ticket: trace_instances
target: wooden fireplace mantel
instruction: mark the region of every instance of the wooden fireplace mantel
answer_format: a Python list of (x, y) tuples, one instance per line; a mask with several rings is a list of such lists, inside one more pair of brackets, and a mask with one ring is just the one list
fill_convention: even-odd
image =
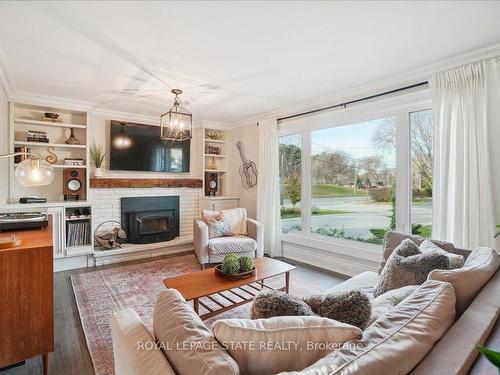
[(90, 188), (181, 188), (185, 187), (190, 188), (202, 188), (202, 179), (182, 178), (165, 179), (159, 178), (149, 179), (131, 178), (90, 178)]

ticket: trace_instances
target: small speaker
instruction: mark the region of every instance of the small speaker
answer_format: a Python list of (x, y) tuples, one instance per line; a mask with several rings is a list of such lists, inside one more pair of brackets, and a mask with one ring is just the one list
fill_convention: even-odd
[(205, 196), (215, 196), (218, 190), (218, 174), (216, 173), (205, 173)]
[(70, 168), (68, 169), (64, 169), (63, 174), (63, 188), (64, 200), (86, 200), (86, 178), (85, 169), (74, 169)]

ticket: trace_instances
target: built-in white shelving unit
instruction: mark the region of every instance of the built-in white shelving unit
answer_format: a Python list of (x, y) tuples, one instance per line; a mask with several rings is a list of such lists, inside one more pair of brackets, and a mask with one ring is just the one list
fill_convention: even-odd
[[(207, 187), (207, 185), (211, 179), (215, 176), (217, 181), (217, 191), (215, 192), (215, 196), (228, 196), (228, 185), (229, 181), (228, 174), (229, 167), (228, 152), (228, 134), (226, 130), (214, 127), (203, 127), (203, 163), (203, 192), (205, 196), (210, 196)], [(220, 135), (216, 140), (208, 135), (216, 134)]]

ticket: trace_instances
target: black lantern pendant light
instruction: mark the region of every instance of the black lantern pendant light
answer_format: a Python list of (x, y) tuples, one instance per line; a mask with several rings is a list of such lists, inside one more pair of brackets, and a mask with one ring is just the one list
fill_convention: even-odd
[(167, 112), (161, 115), (160, 120), (161, 141), (184, 141), (192, 138), (192, 114), (180, 106), (178, 95), (182, 94), (182, 90), (178, 89), (172, 89), (171, 91), (175, 96), (173, 107)]

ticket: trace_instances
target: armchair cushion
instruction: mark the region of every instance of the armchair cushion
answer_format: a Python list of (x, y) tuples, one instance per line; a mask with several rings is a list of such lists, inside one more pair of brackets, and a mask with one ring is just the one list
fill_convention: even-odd
[(219, 237), (210, 239), (208, 245), (210, 254), (225, 254), (232, 253), (255, 252), (257, 249), (257, 242), (253, 239), (249, 237), (241, 235), (236, 236), (228, 237)]

